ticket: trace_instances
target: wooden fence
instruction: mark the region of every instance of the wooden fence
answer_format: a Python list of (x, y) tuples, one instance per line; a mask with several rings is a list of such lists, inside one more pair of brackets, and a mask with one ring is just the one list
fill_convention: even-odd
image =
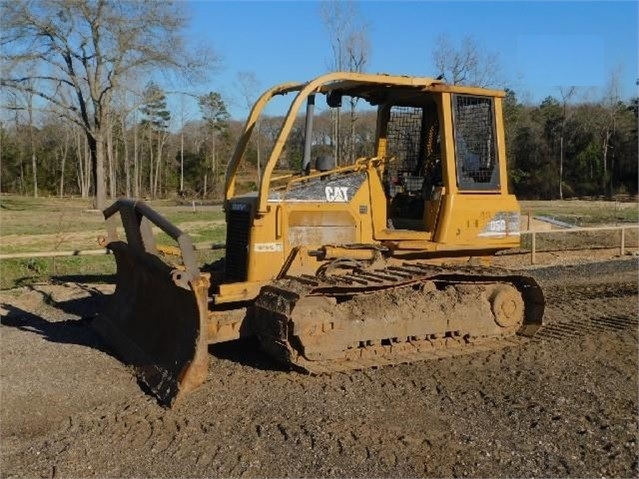
[[(41, 252), (9, 253), (11, 254), (0, 254), (0, 260), (13, 259), (42, 258), (84, 256), (98, 256), (112, 254), (106, 247), (101, 249), (87, 250), (53, 251)], [(218, 250), (225, 249), (225, 245), (220, 243), (201, 243), (193, 245), (195, 251)]]
[[(582, 227), (565, 229), (545, 230), (527, 230), (519, 232), (522, 236), (527, 235), (531, 235), (531, 264), (536, 264), (537, 244), (537, 235), (567, 234), (585, 232), (595, 232), (620, 230), (620, 241), (619, 250), (622, 257), (625, 253), (626, 246), (625, 242), (626, 230), (633, 229), (639, 229), (639, 224), (633, 224), (631, 225), (595, 227)], [(0, 260), (11, 259), (42, 258), (81, 256), (92, 256), (109, 254), (110, 252), (107, 248), (91, 250), (58, 251), (0, 254)], [(224, 249), (226, 245), (218, 243), (201, 243), (193, 245), (196, 251), (215, 250)], [(580, 249), (588, 249), (588, 247), (577, 248)]]
[[(620, 255), (624, 256), (626, 246), (625, 242), (626, 236), (625, 234), (627, 229), (639, 229), (639, 224), (634, 224), (630, 225), (614, 226), (592, 227), (578, 227), (565, 229), (543, 230), (528, 230), (519, 232), (522, 235), (531, 235), (531, 265), (536, 263), (537, 244), (536, 246), (537, 235), (565, 234), (587, 232), (615, 231), (620, 230), (620, 243), (619, 247)], [(580, 249), (588, 249), (586, 246)]]

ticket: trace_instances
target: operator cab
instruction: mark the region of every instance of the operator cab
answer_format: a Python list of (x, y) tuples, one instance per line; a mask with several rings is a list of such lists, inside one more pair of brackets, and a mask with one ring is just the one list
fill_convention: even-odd
[[(501, 108), (503, 92), (463, 86), (448, 85), (436, 79), (335, 72), (305, 83), (283, 84), (265, 92), (252, 110), (227, 172), (225, 200), (227, 208), (234, 195), (236, 172), (264, 106), (275, 96), (296, 93), (276, 138), (260, 179), (257, 195), (249, 206), (250, 218), (265, 218), (280, 206), (286, 217), (276, 212), (274, 222), (294, 227), (293, 203), (331, 203), (331, 211), (351, 201), (352, 195), (335, 196), (336, 186), (356, 193), (356, 185), (345, 186), (331, 183), (349, 175), (354, 178), (368, 175), (369, 196), (359, 198), (357, 203), (343, 208), (357, 231), (357, 238), (349, 240), (341, 238), (340, 243), (371, 241), (390, 244), (394, 248), (430, 250), (448, 245), (471, 247), (479, 240), (489, 244), (489, 238), (509, 237), (517, 212), (516, 200), (507, 191)], [(316, 99), (319, 95), (325, 97), (326, 106), (316, 115)], [(305, 102), (306, 118), (297, 117)], [(315, 218), (325, 228), (336, 226)], [(324, 242), (338, 242), (322, 236)], [(273, 175), (277, 164), (279, 174)]]
[[(328, 106), (336, 107), (363, 99), (370, 105), (377, 107), (376, 139), (368, 144), (365, 156), (389, 159), (383, 170), (383, 180), (387, 201), (387, 229), (394, 230), (433, 231), (436, 226), (440, 198), (447, 191), (454, 189), (460, 192), (500, 192), (500, 185), (493, 97), (462, 93), (444, 94), (445, 88), (438, 90), (435, 82), (434, 88), (419, 88), (400, 86), (381, 88), (377, 85), (359, 85), (341, 88), (332, 85), (326, 96)], [(341, 155), (336, 164), (343, 165), (355, 160)], [(447, 145), (442, 143), (442, 133), (445, 129), (447, 137), (455, 139)], [(355, 115), (346, 115), (346, 122)], [(444, 101), (452, 103), (444, 108)], [(351, 97), (344, 102), (341, 97)], [(447, 154), (452, 160), (446, 161)]]

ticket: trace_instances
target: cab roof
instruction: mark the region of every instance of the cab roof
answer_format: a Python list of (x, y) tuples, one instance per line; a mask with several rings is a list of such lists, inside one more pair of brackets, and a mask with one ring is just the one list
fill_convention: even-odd
[(319, 85), (315, 92), (330, 95), (341, 95), (362, 98), (374, 105), (390, 100), (414, 98), (424, 93), (433, 93), (442, 92), (497, 97), (505, 97), (505, 92), (500, 90), (488, 89), (476, 87), (448, 84), (439, 79), (428, 77), (418, 77), (402, 75), (378, 74), (346, 72), (333, 72), (318, 77), (308, 82), (298, 84), (288, 91), (298, 91), (312, 83)]

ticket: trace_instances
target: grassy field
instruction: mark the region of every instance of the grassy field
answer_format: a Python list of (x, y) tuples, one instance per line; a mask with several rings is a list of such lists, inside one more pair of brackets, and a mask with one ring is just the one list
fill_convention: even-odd
[[(0, 201), (0, 254), (57, 251), (92, 250), (99, 249), (97, 238), (105, 233), (104, 220), (101, 212), (91, 209), (91, 200), (75, 198), (34, 198), (10, 196), (1, 196)], [(18, 285), (58, 278), (62, 279), (83, 276), (89, 277), (96, 282), (101, 279), (108, 281), (115, 270), (113, 256), (85, 256), (81, 257), (37, 258), (0, 260), (0, 288), (4, 289)], [(570, 200), (566, 201), (521, 201), (522, 213), (549, 217), (578, 226), (610, 225), (639, 222), (639, 211), (636, 203)], [(179, 205), (170, 201), (150, 201), (150, 205), (192, 237), (194, 243), (223, 243), (225, 235), (224, 214), (219, 206), (197, 206)], [(219, 252), (204, 251), (198, 254), (202, 263), (219, 257)], [(158, 242), (164, 244), (174, 244), (171, 239), (158, 232)]]
[[(62, 251), (93, 250), (101, 249), (97, 238), (106, 234), (103, 214), (91, 208), (91, 200), (84, 199), (36, 198), (4, 196), (0, 198), (0, 254)], [(89, 256), (13, 259), (0, 260), (0, 288), (4, 289), (19, 285), (56, 278), (62, 279), (87, 275), (94, 281), (107, 280), (116, 271), (113, 256), (100, 256)], [(223, 243), (225, 235), (224, 215), (220, 206), (181, 206), (165, 201), (150, 201), (150, 205), (192, 237), (194, 243)], [(209, 261), (220, 255), (220, 252), (198, 252), (201, 261)], [(158, 243), (172, 245), (176, 243), (160, 231), (156, 231)]]
[(639, 208), (636, 202), (569, 200), (562, 201), (520, 201), (522, 214), (530, 214), (534, 216), (545, 216), (580, 227), (604, 225), (618, 225), (639, 222)]

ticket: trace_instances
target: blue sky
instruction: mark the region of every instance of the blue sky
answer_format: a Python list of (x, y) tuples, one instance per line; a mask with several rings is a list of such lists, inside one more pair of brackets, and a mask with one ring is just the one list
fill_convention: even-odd
[[(622, 96), (626, 98), (637, 95), (638, 61), (638, 3), (634, 1), (606, 2), (584, 1), (547, 2), (531, 1), (359, 1), (357, 6), (363, 21), (369, 24), (371, 52), (366, 71), (425, 76), (437, 75), (432, 59), (432, 51), (438, 35), (445, 34), (455, 43), (466, 35), (472, 35), (481, 47), (497, 54), (508, 86), (516, 91), (520, 98), (536, 102), (549, 95), (559, 96), (558, 86), (583, 86), (580, 93), (596, 99), (613, 70), (619, 70)], [(202, 91), (219, 90), (229, 104), (233, 117), (243, 118), (247, 112), (236, 81), (238, 71), (252, 71), (260, 84), (260, 90), (285, 81), (303, 81), (326, 72), (331, 56), (328, 34), (319, 14), (319, 1), (211, 1), (183, 2), (192, 16), (188, 36), (209, 44), (222, 58), (222, 67), (207, 84), (199, 87)]]

